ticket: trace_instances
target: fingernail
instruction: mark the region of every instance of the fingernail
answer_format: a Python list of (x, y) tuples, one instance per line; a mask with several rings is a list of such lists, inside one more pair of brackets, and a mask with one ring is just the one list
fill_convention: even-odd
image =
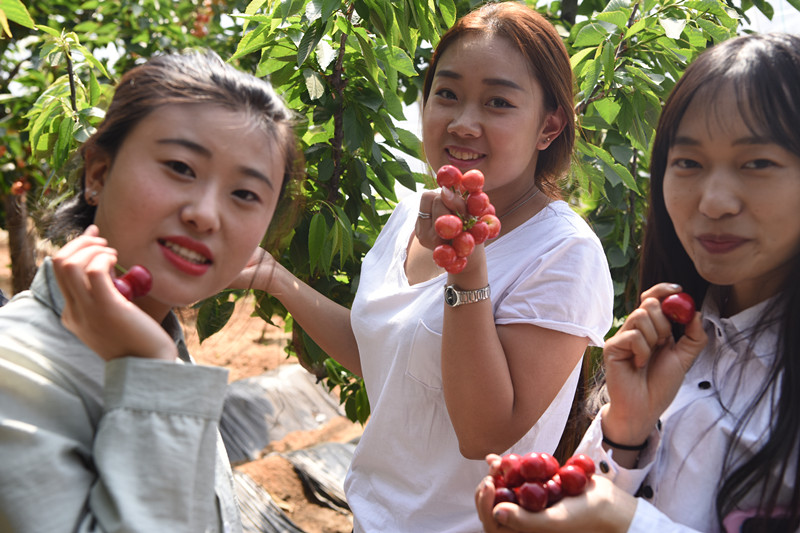
[(678, 290), (678, 291), (682, 290), (682, 289), (681, 285), (672, 283), (674, 284), (670, 284), (670, 288), (671, 288), (674, 290)]
[(506, 509), (500, 508), (501, 509), (497, 509), (493, 512), (493, 516), (495, 520), (499, 523), (504, 524), (506, 521), (508, 512)]
[(450, 200), (454, 198), (454, 194), (452, 190), (450, 188), (446, 187), (442, 189), (442, 195), (445, 199)]

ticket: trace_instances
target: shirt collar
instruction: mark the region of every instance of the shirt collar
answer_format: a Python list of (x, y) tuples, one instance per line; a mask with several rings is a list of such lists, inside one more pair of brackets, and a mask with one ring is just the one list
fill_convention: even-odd
[[(713, 285), (707, 292), (702, 305), (703, 320), (707, 330), (709, 325), (713, 328), (715, 333), (722, 332), (722, 338), (728, 342), (735, 342), (741, 338), (747, 343), (747, 336), (758, 321), (776, 303), (777, 295), (746, 309), (732, 316), (724, 318), (720, 316), (720, 304), (722, 300), (722, 288)], [(759, 335), (754, 345), (750, 347), (753, 355), (761, 359), (764, 364), (770, 364), (776, 353), (776, 343), (779, 332), (779, 325), (778, 321), (771, 321), (763, 333)]]

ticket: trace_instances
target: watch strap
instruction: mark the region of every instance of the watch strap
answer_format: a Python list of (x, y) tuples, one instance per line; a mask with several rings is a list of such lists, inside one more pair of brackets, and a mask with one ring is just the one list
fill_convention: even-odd
[(461, 290), (452, 285), (447, 285), (445, 288), (445, 301), (449, 306), (454, 307), (466, 304), (473, 303), (488, 299), (491, 293), (489, 284), (482, 288), (471, 290)]

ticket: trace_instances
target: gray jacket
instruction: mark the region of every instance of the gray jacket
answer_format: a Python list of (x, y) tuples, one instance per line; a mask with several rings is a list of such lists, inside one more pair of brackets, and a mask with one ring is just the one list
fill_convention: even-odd
[(242, 528), (234, 495), (230, 466), (218, 430), (227, 380), (226, 369), (193, 364), (184, 343), (181, 327), (173, 313), (162, 324), (175, 340), (182, 362), (176, 363), (128, 357), (106, 363), (64, 327), (59, 319), (64, 303), (49, 260), (45, 260), (29, 290), (21, 293), (0, 309), (0, 532), (135, 532), (157, 533), (240, 532)]

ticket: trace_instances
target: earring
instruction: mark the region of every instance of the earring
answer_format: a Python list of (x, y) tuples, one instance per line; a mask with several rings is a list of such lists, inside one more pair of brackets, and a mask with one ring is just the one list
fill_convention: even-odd
[(96, 197), (97, 195), (97, 191), (93, 190), (89, 193), (89, 195), (87, 199), (86, 197), (86, 201), (89, 205), (93, 206), (97, 205), (97, 201)]
[(546, 141), (548, 144), (551, 140), (551, 137), (547, 136), (549, 137), (546, 137)]

